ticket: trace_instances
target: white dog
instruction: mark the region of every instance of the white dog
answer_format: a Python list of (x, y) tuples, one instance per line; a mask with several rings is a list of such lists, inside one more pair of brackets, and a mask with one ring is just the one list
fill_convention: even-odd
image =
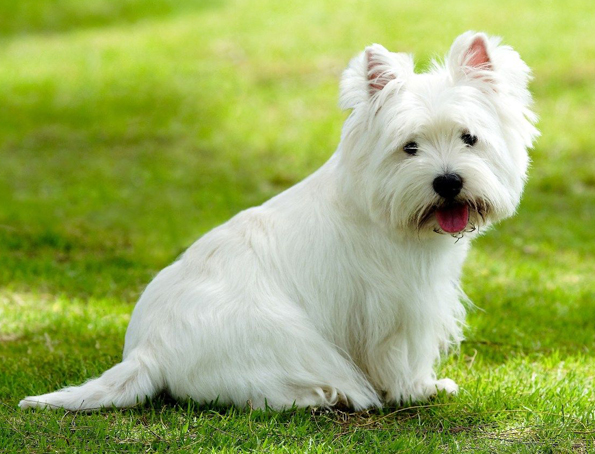
[(443, 64), (434, 63), (428, 72), (416, 75), (411, 55), (390, 52), (375, 43), (352, 61), (341, 79), (340, 107), (353, 110), (344, 125), (340, 145), (330, 160), (310, 177), (258, 207), (249, 209), (202, 237), (177, 261), (159, 273), (148, 286), (134, 310), (126, 336), (123, 361), (84, 385), (22, 400), (20, 408), (39, 407), (91, 410), (105, 406), (128, 407), (163, 390), (180, 399), (258, 407), (331, 406), (341, 402), (357, 409), (425, 399), (441, 390), (456, 394), (458, 387), (451, 379), (437, 379), (433, 369), (443, 352), (460, 342), (465, 311), (459, 280), (471, 239), (490, 224), (512, 215), (520, 200), (529, 161), (527, 151), (538, 134), (527, 85), (530, 71), (517, 53), (494, 38), (468, 32), (457, 38)]

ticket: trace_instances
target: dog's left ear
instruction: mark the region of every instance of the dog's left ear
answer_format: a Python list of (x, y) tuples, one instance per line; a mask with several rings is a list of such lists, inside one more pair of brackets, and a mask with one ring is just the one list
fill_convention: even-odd
[(533, 125), (537, 119), (536, 115), (531, 111), (532, 98), (527, 86), (531, 78), (531, 71), (516, 51), (509, 46), (500, 44), (500, 37), (490, 37), (482, 33), (477, 33), (469, 31), (461, 35), (454, 41), (446, 60), (446, 65), (454, 82), (473, 85), (489, 96), (494, 95), (507, 97), (511, 101), (505, 105), (514, 106), (514, 112), (509, 112), (509, 115), (518, 115), (516, 123), (528, 147), (539, 134)]
[(530, 96), (527, 90), (528, 83), (531, 79), (531, 71), (516, 51), (509, 46), (501, 45), (500, 37), (490, 37), (483, 33), (468, 31), (457, 38), (452, 45), (446, 60), (446, 64), (454, 81), (484, 82), (484, 92), (496, 92), (504, 94), (509, 94), (523, 100), (526, 105), (530, 104)]
[(486, 35), (481, 33), (466, 32), (458, 37), (452, 45), (447, 58), (447, 65), (454, 80), (457, 81), (463, 79), (480, 79), (488, 83), (494, 82), (494, 65), (491, 57), (492, 43)]

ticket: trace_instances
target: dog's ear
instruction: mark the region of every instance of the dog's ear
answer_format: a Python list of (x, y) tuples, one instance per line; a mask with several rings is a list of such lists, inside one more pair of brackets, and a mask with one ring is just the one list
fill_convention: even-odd
[(348, 67), (344, 72), (341, 80), (340, 95), (340, 108), (345, 109), (353, 109), (359, 104), (365, 102), (379, 94), (391, 82), (396, 81), (396, 85), (401, 86), (406, 78), (413, 73), (413, 62), (410, 55), (399, 53), (392, 53), (379, 44), (370, 45), (358, 56), (352, 59)]
[(510, 46), (500, 45), (501, 39), (497, 37), (490, 37), (483, 33), (477, 33), (470, 31), (461, 35), (454, 41), (446, 62), (451, 75), (455, 81), (482, 81), (489, 85), (490, 91), (510, 94), (518, 98), (529, 99), (527, 87), (531, 77), (530, 70), (517, 53)]
[[(447, 65), (454, 80), (457, 81), (464, 79), (480, 79), (488, 83), (494, 82), (493, 72), (494, 68), (493, 62), (491, 56), (491, 50), (492, 44), (486, 35), (482, 33), (465, 32), (456, 39), (451, 47), (447, 60)], [(498, 45), (496, 40), (495, 45)]]
[(531, 78), (531, 72), (529, 68), (516, 52), (510, 46), (500, 45), (501, 39), (497, 37), (489, 37), (482, 33), (477, 33), (469, 31), (459, 36), (454, 42), (447, 57), (446, 65), (454, 82), (475, 85), (485, 94), (489, 96), (493, 95), (507, 97), (510, 101), (507, 105), (514, 106), (514, 112), (509, 112), (509, 115), (518, 115), (517, 124), (526, 142), (527, 146), (531, 146), (532, 142), (539, 134), (532, 124), (536, 122), (537, 117), (530, 109), (532, 98), (527, 86)]
[(389, 51), (379, 44), (374, 44), (365, 48), (364, 55), (366, 78), (368, 88), (368, 92), (371, 97), (381, 90), (391, 81), (397, 79), (396, 69), (394, 66), (394, 62)]

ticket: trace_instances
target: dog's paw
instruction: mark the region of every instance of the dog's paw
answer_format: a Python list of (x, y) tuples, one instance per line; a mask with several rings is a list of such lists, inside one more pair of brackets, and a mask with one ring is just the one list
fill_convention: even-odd
[(459, 388), (457, 384), (453, 380), (446, 378), (438, 380), (434, 383), (435, 393), (443, 391), (450, 395), (454, 395), (458, 394)]
[(397, 392), (388, 392), (384, 395), (387, 402), (401, 404), (405, 403), (424, 402), (430, 400), (438, 394), (444, 392), (450, 395), (455, 395), (458, 393), (459, 389), (458, 385), (451, 379), (446, 378), (441, 380), (428, 379), (415, 383), (411, 388), (404, 391), (401, 389), (397, 389)]

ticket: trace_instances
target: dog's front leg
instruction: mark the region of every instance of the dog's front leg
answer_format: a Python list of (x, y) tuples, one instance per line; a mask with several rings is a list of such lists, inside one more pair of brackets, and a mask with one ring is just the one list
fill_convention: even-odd
[(433, 369), (439, 358), (439, 346), (437, 341), (429, 330), (420, 327), (415, 336), (410, 336), (411, 332), (400, 332), (393, 336), (378, 349), (369, 366), (369, 372), (376, 387), (384, 391), (385, 402), (396, 404), (424, 401), (442, 391), (452, 394), (458, 393), (458, 385), (452, 380), (447, 378), (437, 379)]

